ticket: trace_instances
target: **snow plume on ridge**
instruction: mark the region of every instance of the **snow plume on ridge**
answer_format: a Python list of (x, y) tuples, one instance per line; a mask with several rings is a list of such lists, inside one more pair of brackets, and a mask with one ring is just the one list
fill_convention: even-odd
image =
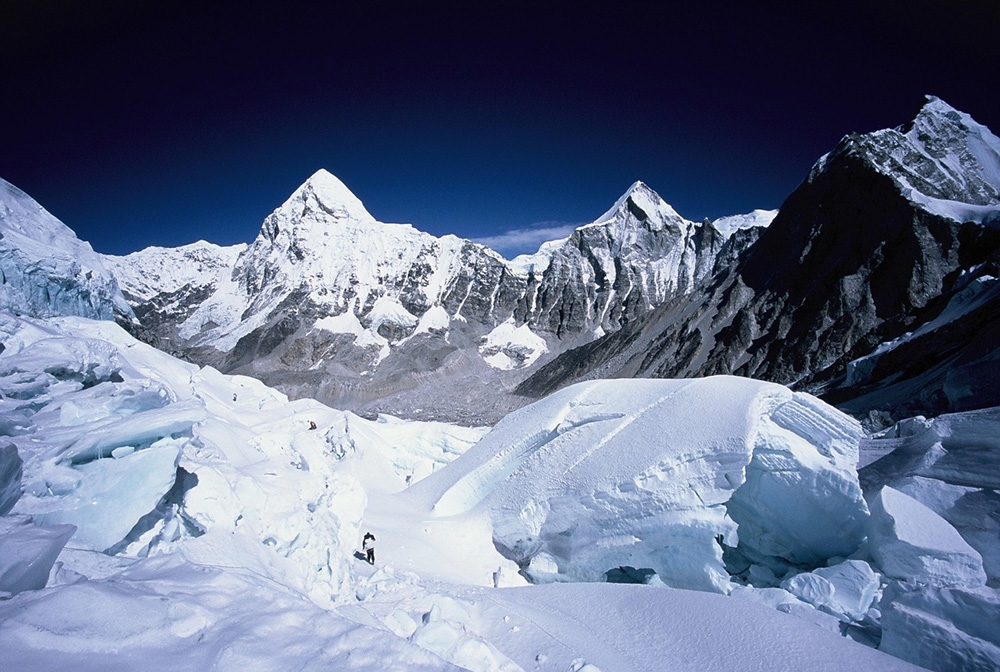
[(508, 416), (468, 453), (413, 488), (434, 501), (434, 514), (447, 517), (484, 509), (492, 523), (494, 544), (534, 580), (601, 580), (607, 571), (622, 566), (650, 569), (669, 585), (728, 593), (731, 587), (718, 534), (728, 547), (747, 551), (755, 561), (785, 573), (788, 557), (816, 566), (832, 556), (851, 554), (863, 541), (868, 512), (854, 471), (860, 428), (855, 421), (810, 396), (791, 392), (782, 386), (732, 377), (714, 377), (705, 379), (602, 381), (574, 385)]

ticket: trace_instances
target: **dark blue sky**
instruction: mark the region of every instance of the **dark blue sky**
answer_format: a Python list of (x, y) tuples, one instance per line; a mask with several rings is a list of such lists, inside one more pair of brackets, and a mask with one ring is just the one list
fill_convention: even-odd
[(226, 244), (253, 240), (264, 217), (319, 167), (338, 175), (381, 221), (410, 222), (423, 231), (480, 238), (515, 229), (592, 221), (636, 179), (645, 181), (687, 218), (698, 219), (779, 206), (816, 160), (847, 133), (904, 124), (930, 92), (1000, 131), (1000, 58), (996, 51), (1000, 3), (776, 3), (772, 2), (596, 3), (357, 2), (348, 10), (341, 3), (139, 2), (70, 3), (51, 0), (6, 2), (0, 13), (0, 176), (23, 189), (103, 253), (126, 253), (150, 245), (178, 245), (201, 239)]

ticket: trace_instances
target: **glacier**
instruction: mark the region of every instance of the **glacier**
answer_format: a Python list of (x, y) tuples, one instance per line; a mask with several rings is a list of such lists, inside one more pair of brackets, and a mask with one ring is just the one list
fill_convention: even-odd
[[(853, 483), (845, 437), (858, 430), (852, 420), (780, 386), (726, 378), (697, 381), (609, 381), (533, 407), (494, 430), (381, 418), (369, 420), (307, 400), (294, 401), (254, 380), (184, 363), (135, 340), (115, 324), (72, 317), (41, 320), (6, 315), (0, 323), (7, 348), (0, 355), (4, 393), (4, 441), (17, 449), (21, 475), (8, 447), (7, 483), (22, 481), (25, 490), (2, 520), (4, 557), (34, 562), (35, 575), (3, 584), (10, 597), (0, 601), (0, 641), (8, 665), (41, 669), (101, 667), (111, 655), (119, 669), (168, 669), (180, 664), (231, 670), (257, 664), (306, 669), (571, 669), (693, 669), (678, 641), (698, 641), (699, 665), (732, 667), (754, 654), (766, 670), (778, 659), (796, 665), (836, 661), (847, 668), (911, 669), (903, 662), (762, 604), (661, 585), (702, 585), (718, 592), (727, 572), (715, 533), (723, 529), (728, 551), (739, 550), (740, 534), (724, 507), (763, 437), (793, 434), (813, 449), (801, 472), (834, 470)], [(669, 533), (695, 542), (681, 561), (659, 565), (658, 586), (611, 586), (589, 572), (622, 548), (620, 530), (589, 528), (600, 553), (564, 558), (557, 543), (544, 547), (554, 565), (600, 582), (531, 586), (494, 543), (510, 525), (517, 492), (493, 471), (469, 468), (492, 445), (510, 469), (512, 453), (524, 456), (524, 416), (554, 431), (563, 452), (555, 469), (571, 466), (587, 483), (633, 485), (618, 494), (629, 524), (640, 522), (643, 490), (657, 498), (661, 509), (645, 519), (650, 540), (657, 535), (653, 520), (673, 520)], [(370, 528), (379, 536), (379, 563), (373, 568), (355, 557), (362, 533)], [(687, 442), (688, 464), (670, 463), (660, 434)], [(667, 395), (693, 423), (657, 421), (670, 404), (651, 405)], [(579, 505), (566, 492), (549, 503), (553, 523)], [(848, 486), (829, 494), (834, 505), (865, 511)], [(669, 469), (686, 472), (693, 490), (660, 480)], [(618, 632), (606, 629), (608, 610), (629, 615)], [(59, 510), (80, 524), (55, 523), (43, 517)], [(695, 444), (728, 446), (718, 460)], [(593, 437), (609, 437), (589, 459), (584, 458)], [(10, 552), (24, 532), (36, 546)], [(91, 519), (101, 521), (103, 539), (85, 530)], [(82, 513), (97, 493), (102, 512)], [(651, 447), (626, 440), (657, 436)], [(783, 406), (790, 418), (768, 425)], [(856, 579), (830, 577), (840, 587)], [(716, 420), (704, 427), (707, 406)]]

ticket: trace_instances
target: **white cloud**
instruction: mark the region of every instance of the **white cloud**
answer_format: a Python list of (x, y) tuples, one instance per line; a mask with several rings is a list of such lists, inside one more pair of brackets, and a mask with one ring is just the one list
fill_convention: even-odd
[(510, 230), (497, 235), (475, 238), (471, 240), (487, 246), (508, 258), (521, 254), (526, 254), (536, 252), (542, 243), (567, 237), (582, 224), (558, 222), (539, 222), (528, 228)]

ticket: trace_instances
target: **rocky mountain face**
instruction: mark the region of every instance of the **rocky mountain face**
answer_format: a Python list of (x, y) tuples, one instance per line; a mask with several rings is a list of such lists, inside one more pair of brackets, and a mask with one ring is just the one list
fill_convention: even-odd
[(311, 396), (340, 408), (475, 422), (492, 421), (526, 402), (511, 391), (542, 363), (565, 350), (620, 329), (669, 298), (694, 290), (722, 261), (734, 258), (773, 218), (774, 212), (760, 212), (720, 223), (724, 232), (709, 222), (695, 223), (682, 218), (646, 185), (636, 182), (606, 214), (562, 240), (545, 244), (537, 253), (508, 261), (487, 247), (452, 236), (437, 238), (406, 225), (379, 223), (337, 177), (319, 170), (267, 219), (252, 244), (224, 249), (203, 242), (171, 250), (152, 248), (123, 257), (108, 257), (150, 341), (165, 350), (221, 370), (255, 376), (295, 397)]
[(683, 377), (730, 373), (786, 384), (822, 395), (856, 414), (907, 415), (957, 410), (1000, 404), (994, 381), (1000, 373), (998, 340), (1000, 256), (1000, 140), (987, 129), (938, 99), (930, 97), (913, 120), (902, 127), (846, 137), (814, 166), (805, 182), (788, 197), (774, 221), (740, 257), (737, 264), (706, 281), (706, 291), (674, 298), (608, 337), (561, 355), (519, 386), (519, 393), (540, 395), (582, 378), (634, 376)]
[(79, 240), (71, 230), (20, 189), (0, 178), (0, 307), (16, 314), (42, 318), (63, 315), (74, 315), (96, 319), (118, 320), (131, 325), (136, 320), (115, 279), (103, 260), (86, 242)]

